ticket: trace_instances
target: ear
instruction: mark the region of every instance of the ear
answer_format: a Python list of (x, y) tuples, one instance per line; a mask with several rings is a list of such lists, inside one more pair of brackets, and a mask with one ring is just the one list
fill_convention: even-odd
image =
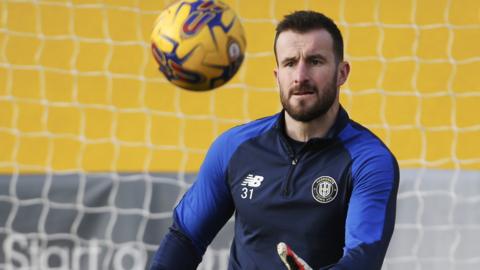
[(337, 78), (337, 87), (339, 87), (345, 83), (348, 77), (350, 70), (350, 66), (348, 62), (347, 61), (343, 61), (340, 63), (339, 64), (338, 68), (337, 73), (338, 71)]
[(278, 67), (276, 67), (276, 69), (275, 67), (273, 71), (275, 79), (278, 87), (279, 84), (278, 79)]

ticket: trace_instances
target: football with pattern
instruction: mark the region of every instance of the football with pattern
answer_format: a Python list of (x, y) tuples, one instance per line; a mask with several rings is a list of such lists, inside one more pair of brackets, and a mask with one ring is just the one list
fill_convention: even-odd
[(161, 71), (170, 82), (185, 89), (199, 91), (211, 90), (225, 84), (234, 76), (243, 62), (246, 45), (246, 40), (243, 28), (239, 19), (232, 8), (220, 1), (184, 0), (175, 2), (161, 12), (155, 23), (151, 36), (152, 53)]

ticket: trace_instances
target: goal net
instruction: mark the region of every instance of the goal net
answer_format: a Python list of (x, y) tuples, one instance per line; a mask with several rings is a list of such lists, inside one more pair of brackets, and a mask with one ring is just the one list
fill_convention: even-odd
[[(341, 101), (352, 118), (368, 127), (384, 140), (399, 160), (401, 171), (396, 228), (383, 269), (480, 269), (480, 103), (480, 45), (480, 2), (475, 0), (321, 0), (225, 0), (238, 13), (246, 32), (248, 45), (245, 62), (233, 80), (218, 90), (204, 93), (194, 93), (176, 88), (167, 82), (159, 72), (150, 51), (149, 37), (154, 19), (170, 1), (118, 0), (0, 0), (0, 244), (0, 269), (145, 269), (171, 223), (172, 209), (193, 181), (209, 145), (214, 138), (230, 127), (277, 112), (281, 108), (272, 73), (275, 63), (272, 47), (275, 26), (285, 13), (304, 8), (323, 12), (337, 21), (344, 35), (346, 56), (352, 67), (351, 77), (341, 91)], [(226, 269), (234, 222), (230, 220), (207, 251), (200, 269)]]

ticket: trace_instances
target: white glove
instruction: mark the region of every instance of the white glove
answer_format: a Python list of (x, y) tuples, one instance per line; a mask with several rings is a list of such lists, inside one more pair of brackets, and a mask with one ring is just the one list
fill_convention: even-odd
[(277, 251), (280, 257), (280, 258), (287, 268), (289, 270), (313, 270), (307, 263), (291, 250), (291, 248), (286, 244), (283, 242), (281, 242), (277, 244)]

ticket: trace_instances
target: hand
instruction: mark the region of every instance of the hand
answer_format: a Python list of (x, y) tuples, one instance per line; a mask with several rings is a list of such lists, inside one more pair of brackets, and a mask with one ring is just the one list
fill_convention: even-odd
[(287, 268), (289, 270), (313, 270), (307, 263), (292, 251), (288, 245), (282, 242), (281, 242), (277, 244), (277, 251), (280, 257), (280, 258)]

